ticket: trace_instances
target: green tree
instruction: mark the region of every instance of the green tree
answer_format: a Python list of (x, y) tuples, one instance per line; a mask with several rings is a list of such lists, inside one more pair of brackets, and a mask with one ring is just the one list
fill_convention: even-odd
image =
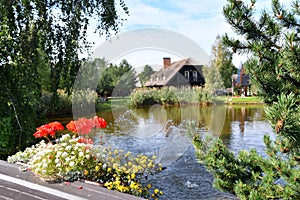
[(231, 78), (232, 75), (237, 73), (237, 68), (233, 65), (232, 61), (232, 57), (233, 53), (232, 52), (227, 46), (223, 44), (222, 38), (218, 35), (216, 38), (214, 45), (212, 47), (212, 62), (214, 63), (218, 70), (222, 78), (224, 85), (225, 88), (229, 88), (232, 87)]
[[(76, 77), (78, 69), (82, 64), (79, 53), (85, 51), (89, 51), (90, 45), (86, 38), (88, 25), (91, 23), (91, 19), (95, 19), (96, 30), (100, 35), (118, 31), (120, 23), (124, 20), (117, 11), (117, 4), (113, 1), (86, 0), (82, 1), (66, 1), (62, 0), (54, 1), (34, 1), (30, 0), (2, 1), (0, 3), (0, 73), (1, 86), (0, 89), (1, 95), (0, 100), (0, 115), (1, 119), (5, 119), (2, 124), (11, 126), (6, 129), (10, 139), (9, 145), (0, 149), (1, 157), (23, 148), (31, 143), (31, 135), (38, 123), (38, 119), (36, 111), (42, 91), (42, 89), (50, 91), (53, 97), (52, 106), (57, 102), (58, 96), (57, 89), (63, 89), (71, 95), (73, 83)], [(119, 0), (119, 5), (127, 16), (128, 10), (123, 0)]]
[(223, 39), (224, 43), (232, 48), (234, 52), (241, 53), (248, 53), (253, 56), (247, 61), (246, 66), (260, 90), (266, 102), (271, 104), (266, 110), (266, 116), (273, 128), (276, 135), (275, 141), (271, 140), (269, 136), (264, 136), (264, 141), (266, 145), (266, 153), (268, 157), (264, 158), (253, 149), (249, 152), (245, 151), (241, 151), (237, 156), (230, 152), (220, 140), (214, 141), (210, 139), (203, 139), (198, 136), (194, 136), (194, 143), (197, 150), (197, 156), (215, 176), (214, 185), (220, 189), (235, 194), (242, 199), (300, 199), (300, 181), (299, 177), (300, 171), (300, 122), (299, 92), (300, 86), (300, 48), (299, 43), (300, 39), (298, 34), (300, 25), (299, 20), (300, 8), (300, 4), (298, 0), (294, 1), (290, 9), (286, 9), (280, 4), (279, 0), (272, 0), (272, 11), (269, 13), (264, 10), (258, 19), (255, 15), (255, 0), (251, 0), (248, 5), (244, 1), (228, 0), (228, 4), (224, 8), (224, 16), (228, 22), (243, 39), (237, 40), (226, 35)]
[(204, 66), (203, 68), (203, 72), (205, 79), (205, 87), (210, 94), (214, 94), (216, 91), (217, 90), (224, 89), (224, 84), (220, 73), (217, 67), (213, 61), (212, 63), (211, 61), (210, 66)]
[(97, 88), (97, 91), (100, 95), (105, 96), (125, 96), (129, 95), (134, 88), (137, 81), (136, 80), (136, 73), (134, 69), (132, 67), (126, 60), (122, 60), (120, 64), (118, 65), (112, 65), (112, 64), (106, 68), (100, 76)]
[(151, 76), (154, 72), (153, 68), (151, 66), (147, 65), (145, 65), (143, 71), (140, 73), (138, 75), (139, 80), (141, 84), (141, 86), (145, 86), (143, 85), (149, 80)]

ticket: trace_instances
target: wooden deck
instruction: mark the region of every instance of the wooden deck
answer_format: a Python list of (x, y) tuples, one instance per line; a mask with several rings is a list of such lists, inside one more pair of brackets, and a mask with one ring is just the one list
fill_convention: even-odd
[(20, 171), (18, 165), (8, 163), (0, 160), (0, 200), (8, 200), (12, 199), (17, 200), (39, 200), (43, 199), (54, 200), (70, 199), (75, 200), (118, 200), (140, 200), (142, 199), (131, 195), (121, 193), (116, 191), (112, 191), (100, 186), (90, 184), (83, 182), (59, 183), (48, 183), (43, 181), (38, 178), (30, 171)]

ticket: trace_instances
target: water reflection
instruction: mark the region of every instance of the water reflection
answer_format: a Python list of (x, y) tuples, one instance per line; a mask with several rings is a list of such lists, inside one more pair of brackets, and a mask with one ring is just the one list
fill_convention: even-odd
[(269, 124), (265, 119), (264, 109), (263, 105), (234, 106), (218, 105), (205, 107), (196, 105), (186, 106), (164, 107), (160, 105), (154, 105), (154, 106), (136, 109), (128, 109), (124, 108), (117, 110), (98, 113), (108, 121), (108, 127), (105, 131), (105, 136), (108, 144), (140, 152), (152, 152), (154, 146), (156, 149), (167, 148), (178, 148), (182, 151), (187, 148), (187, 139), (185, 135), (186, 129), (184, 122), (193, 121), (202, 134), (209, 133), (221, 138), (226, 145), (233, 151), (237, 151), (241, 149), (257, 148), (259, 152), (263, 152), (264, 147), (263, 138), (264, 134), (272, 134), (272, 129)]
[(218, 105), (207, 107), (202, 107), (195, 105), (191, 106), (173, 107), (164, 107), (156, 105), (151, 107), (136, 109), (123, 109), (98, 113), (107, 120), (109, 125), (104, 134), (106, 145), (121, 149), (128, 150), (135, 153), (153, 154), (158, 156), (158, 161), (168, 168), (153, 176), (148, 177), (146, 184), (151, 183), (154, 188), (161, 188), (165, 194), (159, 199), (236, 199), (233, 195), (227, 194), (219, 191), (212, 187), (213, 177), (206, 171), (205, 167), (198, 162), (195, 157), (193, 148), (190, 142), (190, 138), (186, 136), (187, 128), (186, 124), (192, 124), (196, 126), (200, 134), (207, 134), (209, 133), (221, 138), (230, 149), (236, 152), (241, 149), (257, 148), (259, 152), (263, 154), (264, 145), (262, 139), (264, 134), (273, 132), (268, 122), (264, 118), (264, 106), (232, 106)]
[(236, 152), (239, 150), (244, 149), (257, 148), (258, 152), (264, 155), (264, 150), (263, 135), (268, 134), (274, 138), (273, 131), (269, 123), (265, 118), (264, 107), (263, 105), (259, 106), (260, 105), (253, 105), (251, 106), (227, 106), (226, 112), (226, 116), (224, 126), (220, 137), (227, 146), (232, 150)]

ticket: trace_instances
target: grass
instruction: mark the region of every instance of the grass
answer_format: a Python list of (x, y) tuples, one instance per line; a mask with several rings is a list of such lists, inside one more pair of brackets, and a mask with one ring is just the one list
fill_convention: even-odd
[(236, 96), (218, 96), (213, 98), (213, 102), (218, 103), (235, 104), (260, 104), (264, 103), (264, 102), (261, 97), (257, 96), (244, 97)]
[(108, 98), (108, 101), (104, 102), (97, 102), (96, 105), (96, 109), (99, 110), (103, 111), (105, 110), (109, 110), (113, 109), (118, 108), (128, 107), (129, 103), (129, 98), (127, 97), (123, 97), (125, 98)]

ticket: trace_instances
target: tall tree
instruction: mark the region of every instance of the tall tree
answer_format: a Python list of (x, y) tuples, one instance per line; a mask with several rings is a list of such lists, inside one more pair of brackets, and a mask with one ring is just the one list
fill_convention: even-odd
[(233, 53), (227, 46), (223, 44), (222, 38), (218, 35), (216, 38), (215, 42), (212, 47), (212, 61), (217, 68), (222, 78), (224, 85), (225, 88), (230, 88), (232, 85), (231, 80), (231, 76), (236, 73), (237, 73), (237, 68), (233, 65), (232, 61), (232, 57)]
[(140, 73), (138, 75), (139, 80), (142, 86), (144, 86), (145, 83), (149, 80), (151, 76), (154, 72), (153, 68), (151, 66), (147, 65), (145, 65), (143, 71)]
[(125, 96), (129, 95), (134, 88), (137, 81), (136, 80), (136, 73), (134, 69), (132, 67), (126, 60), (122, 60), (120, 64), (118, 65), (111, 65), (107, 67), (101, 75), (99, 81), (97, 89), (97, 91), (100, 95), (105, 96)]
[[(117, 4), (119, 4), (127, 16), (128, 10), (123, 0), (116, 1), (89, 0), (77, 1), (73, 0), (69, 1), (60, 0), (56, 1), (52, 0), (47, 1), (35, 0), (23, 1), (25, 0), (7, 1), (1, 0), (0, 3), (0, 72), (1, 88), (0, 115), (1, 119), (6, 119), (4, 124), (9, 125), (11, 144), (9, 147), (0, 145), (2, 154), (7, 154), (19, 148), (23, 148), (30, 143), (30, 134), (37, 122), (36, 109), (42, 89), (49, 90), (52, 92), (54, 105), (57, 100), (57, 89), (62, 88), (70, 94), (78, 70), (82, 63), (79, 57), (79, 52), (88, 51), (90, 46), (87, 40), (87, 30), (91, 19), (95, 19), (96, 30), (100, 35), (118, 31), (120, 25), (124, 19), (117, 11)], [(48, 69), (43, 72), (43, 68)], [(49, 86), (41, 84), (51, 84)]]
[(215, 144), (210, 141), (204, 141), (197, 137), (194, 138), (195, 146), (199, 149), (198, 154), (215, 177), (214, 185), (221, 189), (235, 194), (242, 199), (300, 199), (300, 181), (299, 177), (300, 171), (300, 97), (299, 93), (300, 85), (300, 37), (298, 34), (300, 27), (299, 17), (300, 13), (300, 4), (299, 0), (294, 1), (290, 9), (282, 6), (279, 0), (272, 0), (272, 12), (263, 11), (258, 19), (255, 15), (255, 0), (253, 0), (247, 5), (244, 1), (232, 0), (228, 0), (228, 4), (224, 8), (224, 14), (227, 21), (243, 39), (234, 39), (227, 36), (223, 38), (225, 44), (232, 47), (233, 51), (239, 53), (250, 53), (252, 56), (245, 65), (259, 87), (266, 101), (273, 104), (266, 109), (266, 115), (272, 126), (276, 135), (275, 142), (268, 136), (263, 137), (266, 145), (266, 154), (268, 157), (264, 158), (253, 149), (249, 152), (243, 151), (239, 152), (237, 157), (225, 147), (219, 139)]
[(217, 67), (214, 62), (211, 61), (210, 65), (208, 66), (204, 66), (203, 71), (203, 72), (205, 79), (205, 87), (209, 92), (211, 94), (215, 94), (217, 90), (223, 89), (224, 87), (224, 83), (222, 79), (221, 75)]

